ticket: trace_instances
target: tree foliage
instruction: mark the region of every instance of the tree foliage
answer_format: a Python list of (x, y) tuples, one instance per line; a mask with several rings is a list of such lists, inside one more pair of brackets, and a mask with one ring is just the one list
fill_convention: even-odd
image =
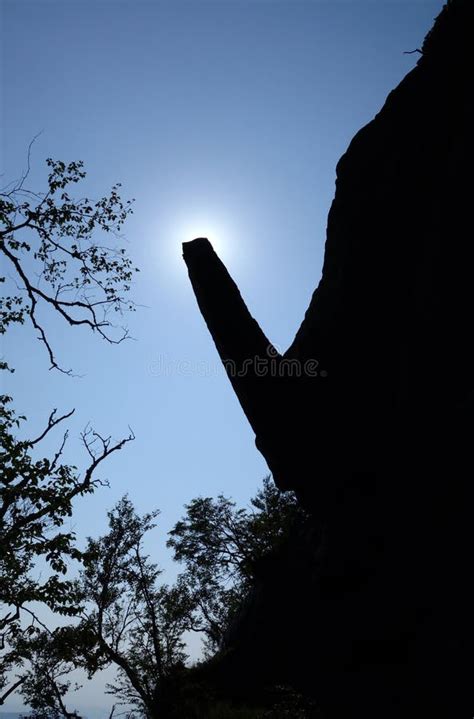
[(269, 477), (265, 477), (262, 487), (250, 502), (250, 508), (237, 508), (234, 501), (220, 494), (217, 499), (200, 497), (192, 500), (186, 507), (186, 516), (171, 530), (168, 545), (174, 552), (174, 559), (186, 567), (181, 577), (192, 593), (197, 610), (194, 622), (194, 628), (204, 633), (207, 639), (207, 653), (211, 654), (220, 647), (232, 617), (257, 578), (262, 562), (287, 537), (291, 526), (303, 514), (293, 494), (279, 491)]
[(76, 668), (75, 653), (75, 644), (77, 640), (78, 632), (75, 627), (66, 626), (57, 628), (53, 631), (37, 629), (29, 634), (23, 633), (19, 638), (17, 645), (17, 650), (28, 664), (28, 668), (24, 673), (21, 688), (22, 699), (29, 708), (29, 719), (82, 719), (77, 711), (68, 709), (68, 693), (82, 687), (72, 679), (72, 674)]
[(25, 700), (37, 713), (38, 719), (45, 719), (50, 715), (69, 719), (78, 713), (69, 709), (67, 693), (71, 684), (69, 677), (77, 669), (83, 669), (91, 679), (99, 670), (111, 665), (116, 669), (116, 680), (107, 687), (117, 703), (124, 706), (128, 717), (156, 717), (161, 684), (175, 671), (183, 667), (186, 659), (184, 636), (189, 627), (192, 610), (189, 593), (182, 581), (170, 586), (160, 581), (161, 569), (143, 552), (144, 535), (154, 528), (158, 510), (139, 517), (128, 497), (123, 497), (108, 514), (108, 532), (97, 539), (90, 538), (81, 557), (83, 567), (74, 588), (78, 601), (77, 622), (46, 634), (43, 644), (35, 631), (31, 637), (23, 635), (17, 649), (30, 661), (21, 692)]
[[(22, 652), (24, 631), (29, 636), (39, 624), (33, 604), (40, 602), (57, 614), (75, 616), (80, 610), (80, 598), (75, 583), (66, 578), (69, 560), (82, 560), (82, 553), (77, 549), (75, 533), (64, 529), (65, 520), (72, 516), (74, 499), (93, 492), (96, 487), (105, 482), (95, 476), (98, 467), (111, 453), (120, 450), (134, 435), (114, 443), (89, 430), (82, 434), (83, 444), (90, 456), (90, 463), (82, 473), (74, 466), (61, 463), (61, 456), (68, 435), (65, 431), (54, 455), (46, 458), (35, 454), (42, 440), (73, 412), (57, 417), (53, 410), (43, 433), (32, 439), (18, 439), (15, 434), (25, 417), (17, 417), (10, 405), (11, 398), (2, 396), (0, 405), (0, 527), (0, 704), (12, 693), (18, 681), (21, 686), (25, 663), (29, 657)], [(40, 560), (45, 567), (41, 573), (34, 568)], [(11, 679), (11, 671), (16, 671), (16, 679)]]
[[(95, 476), (102, 461), (133, 438), (133, 433), (116, 443), (88, 428), (80, 435), (89, 459), (88, 466), (82, 471), (61, 461), (68, 433), (64, 432), (55, 452), (45, 457), (41, 452), (41, 442), (75, 411), (60, 416), (53, 409), (42, 432), (34, 438), (18, 438), (26, 418), (13, 409), (11, 396), (0, 394), (0, 706), (14, 692), (21, 689), (33, 696), (34, 677), (40, 676), (39, 667), (47, 667), (47, 655), (58, 655), (56, 638), (43, 626), (47, 642), (38, 639), (41, 623), (36, 610), (38, 603), (61, 615), (74, 616), (80, 611), (80, 600), (77, 584), (66, 577), (69, 563), (83, 558), (76, 545), (74, 532), (65, 530), (65, 521), (72, 516), (74, 498), (93, 492), (102, 481)], [(47, 190), (41, 194), (25, 187), (29, 172), (29, 151), (27, 171), (20, 180), (0, 190), (0, 286), (5, 292), (0, 298), (0, 337), (13, 325), (30, 321), (48, 352), (51, 368), (66, 372), (56, 361), (43, 310), (49, 309), (71, 326), (85, 326), (111, 342), (119, 342), (128, 335), (124, 328), (115, 335), (109, 312), (122, 313), (134, 305), (126, 298), (135, 269), (121, 244), (119, 232), (131, 210), (131, 201), (122, 201), (116, 184), (109, 194), (94, 202), (85, 196), (75, 201), (68, 189), (85, 178), (82, 161), (67, 163), (48, 159)], [(97, 238), (99, 231), (115, 239), (109, 244), (101, 244)], [(13, 370), (2, 358), (0, 370)], [(55, 668), (61, 677), (67, 671), (62, 665)], [(17, 288), (15, 295), (10, 292), (13, 283)], [(55, 685), (61, 695), (62, 682)]]
[[(174, 551), (174, 558), (184, 564), (184, 570), (172, 586), (163, 582), (161, 569), (145, 554), (143, 546), (146, 534), (154, 527), (158, 510), (139, 516), (129, 498), (123, 497), (108, 514), (108, 532), (97, 539), (90, 538), (81, 559), (83, 567), (77, 587), (81, 608), (79, 623), (69, 628), (68, 643), (63, 654), (52, 651), (53, 666), (45, 664), (46, 679), (29, 680), (26, 686), (31, 700), (35, 698), (36, 706), (47, 701), (54, 712), (61, 711), (57, 697), (64, 685), (65, 667), (85, 669), (90, 677), (105, 666), (116, 666), (116, 680), (108, 687), (116, 702), (128, 708), (128, 717), (162, 717), (170, 684), (177, 686), (181, 701), (188, 688), (181, 678), (186, 676), (186, 636), (189, 631), (202, 633), (206, 639), (207, 657), (221, 647), (229, 623), (257, 579), (260, 565), (286, 538), (294, 523), (303, 517), (292, 494), (282, 494), (267, 478), (247, 509), (237, 508), (235, 502), (221, 495), (217, 499), (197, 498), (186, 505), (186, 514), (170, 533), (169, 545)], [(43, 688), (56, 674), (61, 680), (56, 691), (45, 692)], [(36, 673), (40, 671), (41, 663), (36, 661)], [(192, 693), (191, 704), (197, 700)]]
[(109, 690), (119, 701), (139, 708), (143, 714), (152, 716), (161, 681), (178, 665), (182, 665), (186, 658), (183, 635), (187, 629), (190, 609), (188, 593), (183, 585), (169, 586), (158, 581), (162, 571), (144, 552), (143, 545), (144, 535), (153, 528), (158, 511), (139, 516), (129, 498), (125, 497), (108, 513), (109, 532), (100, 539), (88, 539), (80, 585), (85, 607), (82, 626), (88, 628), (96, 643), (94, 650), (85, 652), (83, 660), (90, 674), (110, 663), (117, 667), (117, 680)]
[[(69, 188), (87, 177), (82, 162), (65, 162), (49, 158), (46, 162), (48, 171), (46, 192), (35, 192), (25, 187), (29, 169), (19, 182), (12, 183), (0, 192), (0, 253), (5, 269), (0, 277), (0, 282), (5, 283), (7, 271), (11, 274), (18, 289), (18, 294), (8, 294), (0, 299), (0, 334), (4, 334), (11, 324), (30, 321), (47, 351), (51, 367), (70, 373), (58, 364), (41, 315), (42, 309), (51, 309), (69, 325), (88, 327), (109, 342), (119, 343), (129, 335), (123, 326), (117, 333), (110, 318), (111, 311), (120, 314), (135, 307), (127, 297), (135, 268), (120, 241), (120, 231), (125, 220), (132, 211), (132, 200), (123, 201), (119, 195), (120, 183), (113, 186), (109, 194), (94, 201), (87, 197), (75, 199), (71, 196)], [(96, 237), (100, 233), (112, 238), (113, 242), (102, 243)]]

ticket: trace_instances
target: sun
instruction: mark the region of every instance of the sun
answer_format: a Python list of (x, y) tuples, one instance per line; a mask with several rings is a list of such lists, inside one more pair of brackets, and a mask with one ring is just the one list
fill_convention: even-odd
[(180, 246), (184, 242), (188, 242), (200, 237), (204, 237), (208, 239), (216, 252), (222, 260), (231, 260), (231, 249), (232, 245), (229, 232), (223, 224), (203, 218), (197, 218), (183, 224), (178, 230)]
[(197, 213), (185, 218), (181, 216), (170, 218), (165, 228), (161, 227), (161, 250), (160, 254), (165, 261), (165, 265), (173, 275), (177, 272), (188, 277), (182, 257), (182, 244), (193, 240), (199, 237), (204, 237), (208, 239), (221, 260), (231, 266), (235, 258), (235, 242), (233, 234), (230, 230), (230, 223), (225, 222), (222, 218), (218, 219), (216, 213)]
[(241, 251), (241, 227), (236, 220), (235, 213), (228, 208), (207, 205), (199, 207), (187, 205), (183, 206), (169, 206), (167, 213), (162, 213), (154, 236), (153, 245), (156, 250), (156, 257), (159, 264), (159, 270), (164, 286), (171, 286), (175, 289), (189, 286), (188, 272), (182, 256), (183, 252), (182, 245), (195, 239), (201, 237), (207, 238), (222, 261), (226, 266), (230, 273), (241, 270), (243, 255)]

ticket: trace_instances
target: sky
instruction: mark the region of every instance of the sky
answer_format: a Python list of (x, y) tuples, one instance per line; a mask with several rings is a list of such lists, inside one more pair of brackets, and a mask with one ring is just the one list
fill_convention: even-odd
[[(32, 148), (29, 188), (44, 189), (46, 157), (85, 161), (87, 196), (101, 196), (120, 180), (124, 198), (135, 198), (134, 213), (124, 228), (129, 255), (140, 269), (131, 291), (138, 309), (126, 319), (133, 340), (112, 347), (81, 330), (68, 329), (54, 317), (46, 318), (50, 338), (60, 361), (81, 377), (72, 378), (50, 370), (47, 356), (31, 327), (14, 328), (3, 340), (1, 351), (17, 371), (2, 379), (1, 391), (13, 395), (17, 410), (29, 418), (24, 431), (31, 437), (42, 428), (53, 406), (64, 412), (74, 407), (66, 459), (81, 467), (88, 463), (78, 435), (89, 421), (101, 433), (120, 439), (132, 428), (137, 439), (108, 460), (100, 476), (110, 480), (110, 487), (77, 502), (72, 524), (80, 540), (106, 530), (106, 512), (126, 492), (140, 513), (156, 507), (162, 511), (147, 548), (171, 581), (177, 571), (165, 546), (167, 532), (183, 514), (183, 505), (194, 497), (226, 494), (245, 506), (269, 470), (254, 445), (254, 437), (227, 380), (192, 293), (181, 256), (181, 241), (208, 235), (239, 286), (248, 307), (272, 342), (283, 352), (291, 342), (321, 275), (327, 215), (334, 192), (335, 166), (357, 130), (374, 118), (388, 94), (414, 65), (419, 55), (403, 53), (418, 48), (443, 4), (441, 0), (138, 0), (2, 0), (0, 4), (1, 86), (1, 171), (5, 183), (20, 176), (26, 167), (28, 144), (41, 131)], [(91, 715), (109, 705), (100, 682), (80, 695), (81, 706)], [(13, 711), (19, 704), (14, 698), (5, 709)]]

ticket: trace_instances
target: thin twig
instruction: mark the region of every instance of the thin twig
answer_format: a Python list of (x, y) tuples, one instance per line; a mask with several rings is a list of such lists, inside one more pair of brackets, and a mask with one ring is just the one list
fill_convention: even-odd
[(28, 441), (30, 445), (34, 445), (38, 443), (49, 433), (51, 429), (64, 420), (70, 418), (75, 411), (74, 407), (69, 413), (68, 413), (55, 419), (55, 415), (58, 409), (54, 408), (49, 417), (47, 426), (43, 432), (36, 439)]

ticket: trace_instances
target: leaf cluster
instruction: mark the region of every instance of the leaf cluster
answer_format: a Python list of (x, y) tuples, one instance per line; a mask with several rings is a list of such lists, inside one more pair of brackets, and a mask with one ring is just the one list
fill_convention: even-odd
[[(96, 477), (97, 468), (111, 454), (133, 439), (133, 433), (116, 443), (87, 427), (80, 436), (90, 461), (83, 472), (61, 460), (69, 432), (64, 432), (55, 452), (47, 456), (41, 455), (41, 441), (74, 412), (59, 416), (53, 409), (43, 431), (34, 439), (21, 439), (17, 436), (26, 418), (13, 410), (11, 396), (0, 395), (0, 705), (15, 691), (21, 691), (38, 718), (49, 716), (73, 717), (64, 704), (64, 697), (70, 687), (68, 676), (77, 663), (77, 655), (72, 650), (72, 634), (84, 650), (97, 642), (88, 625), (64, 627), (51, 632), (40, 619), (45, 606), (57, 614), (77, 618), (83, 610), (84, 588), (67, 574), (72, 562), (83, 562), (84, 554), (77, 549), (75, 533), (66, 526), (73, 513), (73, 503), (76, 498), (93, 492), (98, 485), (106, 483)], [(47, 187), (45, 192), (35, 192), (25, 186), (30, 170), (31, 142), (28, 154), (28, 169), (21, 179), (0, 190), (0, 287), (4, 290), (0, 300), (0, 337), (16, 324), (31, 323), (46, 348), (52, 368), (71, 374), (57, 363), (44, 320), (47, 309), (70, 325), (87, 327), (111, 343), (119, 343), (129, 335), (125, 327), (117, 333), (109, 315), (111, 311), (120, 314), (135, 307), (127, 298), (136, 269), (127, 255), (120, 233), (123, 224), (132, 211), (132, 200), (122, 201), (119, 184), (114, 185), (108, 194), (94, 201), (87, 197), (73, 198), (71, 188), (86, 178), (82, 162), (47, 161)], [(13, 370), (2, 358), (0, 370)], [(107, 245), (99, 238), (108, 237)]]
[[(16, 415), (9, 396), (0, 396), (0, 689), (6, 688), (6, 694), (0, 696), (0, 700), (13, 691), (6, 676), (14, 668), (21, 669), (29, 658), (24, 652), (24, 641), (41, 623), (34, 610), (35, 604), (41, 603), (57, 614), (71, 617), (80, 614), (82, 597), (77, 582), (66, 577), (71, 561), (82, 561), (83, 553), (77, 549), (75, 532), (65, 529), (65, 522), (73, 515), (73, 501), (77, 497), (92, 493), (103, 481), (95, 477), (94, 473), (103, 460), (133, 438), (133, 435), (114, 444), (103, 438), (100, 452), (91, 445), (100, 436), (95, 433), (83, 433), (83, 442), (92, 460), (85, 471), (79, 472), (75, 466), (62, 463), (61, 457), (67, 438), (67, 430), (63, 435), (57, 450), (52, 457), (40, 456), (37, 448), (45, 437), (60, 423), (71, 416), (72, 412), (58, 417), (55, 410), (50, 414), (46, 427), (40, 435), (33, 439), (19, 439), (16, 434), (25, 418)], [(26, 628), (23, 621), (25, 617), (31, 622)]]
[[(127, 254), (119, 231), (132, 211), (133, 200), (121, 200), (119, 183), (115, 184), (108, 194), (96, 200), (87, 197), (75, 198), (71, 196), (69, 188), (87, 177), (82, 162), (65, 162), (48, 158), (46, 162), (48, 169), (47, 192), (39, 193), (25, 188), (28, 172), (17, 182), (0, 190), (0, 255), (18, 290), (16, 294), (8, 294), (0, 299), (0, 335), (12, 324), (30, 321), (46, 348), (52, 367), (64, 371), (57, 362), (40, 314), (41, 308), (55, 311), (68, 325), (88, 327), (110, 343), (120, 342), (129, 335), (123, 326), (117, 331), (109, 316), (111, 311), (121, 314), (125, 311), (134, 309), (134, 303), (126, 299), (136, 269)], [(106, 234), (114, 241), (104, 244), (97, 236)], [(0, 282), (5, 282), (5, 276), (1, 276)]]
[(230, 622), (261, 573), (262, 566), (270, 554), (276, 551), (296, 521), (302, 519), (303, 514), (293, 494), (279, 491), (268, 476), (263, 481), (263, 486), (251, 500), (249, 508), (237, 508), (235, 501), (220, 494), (216, 499), (209, 497), (197, 497), (186, 506), (186, 516), (177, 523), (170, 533), (168, 545), (174, 552), (174, 559), (186, 567), (181, 578), (191, 590), (197, 608), (193, 626), (207, 636), (207, 653), (211, 654), (221, 646)]
[[(206, 650), (208, 655), (220, 648), (230, 622), (259, 575), (259, 566), (284, 540), (294, 523), (303, 517), (292, 494), (282, 494), (267, 478), (247, 509), (239, 508), (227, 497), (193, 499), (186, 507), (186, 513), (170, 533), (168, 545), (174, 550), (175, 559), (185, 565), (173, 586), (162, 582), (162, 571), (144, 551), (144, 538), (153, 528), (160, 512), (154, 511), (140, 516), (127, 496), (123, 497), (108, 514), (108, 532), (97, 539), (89, 538), (82, 559), (83, 566), (78, 584), (81, 610), (79, 624), (70, 627), (64, 651), (50, 655), (54, 666), (49, 668), (49, 676), (62, 676), (65, 661), (71, 669), (81, 667), (91, 677), (106, 666), (116, 666), (116, 679), (107, 687), (116, 702), (125, 706), (129, 717), (160, 717), (168, 700), (182, 707), (196, 701), (195, 693), (205, 690), (193, 688), (186, 669), (186, 634), (191, 631), (202, 633), (206, 638)], [(50, 690), (50, 700), (57, 707), (58, 701)]]

